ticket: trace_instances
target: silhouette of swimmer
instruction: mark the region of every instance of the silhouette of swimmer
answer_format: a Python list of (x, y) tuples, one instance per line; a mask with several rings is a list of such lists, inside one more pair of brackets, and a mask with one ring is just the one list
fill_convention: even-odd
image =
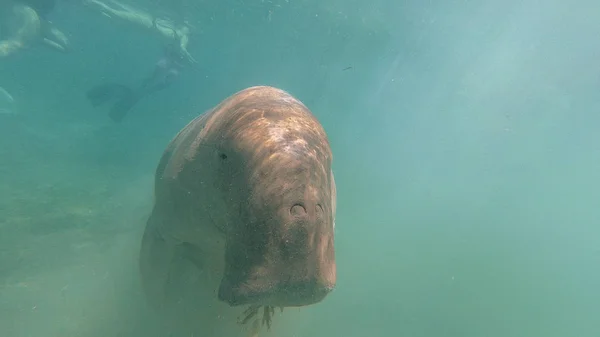
[(55, 8), (56, 0), (0, 0), (0, 31), (2, 34), (0, 41), (0, 57), (6, 57), (12, 55), (25, 48), (41, 42), (54, 49), (63, 52), (69, 51), (69, 42), (67, 36), (50, 22), (47, 19), (48, 14)]
[(104, 83), (96, 86), (87, 91), (87, 97), (93, 107), (97, 107), (106, 103), (111, 100), (116, 100), (109, 112), (109, 117), (115, 122), (121, 122), (130, 110), (143, 98), (147, 96), (170, 86), (179, 75), (183, 65), (183, 57), (175, 46), (170, 45), (165, 48), (163, 57), (156, 63), (154, 70), (138, 87), (132, 88), (116, 83)]
[[(187, 21), (180, 24), (166, 18), (160, 18), (149, 12), (121, 2), (116, 0), (110, 0), (106, 1), (100, 0), (80, 0), (83, 5), (101, 13), (106, 16), (124, 21), (145, 29), (166, 41), (171, 41), (178, 44), (181, 52), (191, 63), (195, 63), (195, 59), (187, 50), (187, 46), (189, 42), (190, 29), (191, 27)], [(30, 0), (33, 1), (45, 1), (43, 0)]]

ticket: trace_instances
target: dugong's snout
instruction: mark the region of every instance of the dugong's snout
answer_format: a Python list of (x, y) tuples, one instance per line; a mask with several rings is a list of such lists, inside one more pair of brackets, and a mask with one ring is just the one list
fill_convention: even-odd
[(263, 87), (253, 89), (222, 105), (220, 109), (231, 116), (224, 122), (226, 132), (217, 134), (213, 140), (218, 153), (224, 154), (214, 165), (217, 170), (220, 198), (231, 207), (225, 214), (225, 266), (218, 292), (219, 299), (232, 305), (301, 306), (313, 304), (323, 300), (336, 285), (336, 263), (334, 253), (335, 183), (331, 169), (332, 153), (324, 129), (305, 105), (282, 90)]
[[(263, 229), (251, 231), (243, 236), (246, 242), (233, 242), (230, 248), (239, 243), (237, 248), (230, 251), (228, 266), (219, 288), (218, 298), (233, 306), (253, 304), (287, 307), (310, 305), (322, 301), (336, 286), (336, 264), (335, 260), (333, 228), (331, 221), (325, 210), (331, 206), (327, 203), (319, 203), (302, 200), (287, 203), (271, 221), (267, 221), (264, 225), (251, 227)], [(266, 235), (256, 235), (264, 230)], [(265, 238), (264, 242), (259, 242), (259, 237)]]
[(294, 307), (310, 305), (321, 301), (334, 289), (334, 285), (324, 285), (313, 282), (285, 283), (267, 290), (249, 291), (243, 287), (232, 287), (231, 283), (222, 282), (218, 294), (220, 300), (227, 302), (230, 306), (235, 306), (251, 304), (265, 305), (283, 307)]

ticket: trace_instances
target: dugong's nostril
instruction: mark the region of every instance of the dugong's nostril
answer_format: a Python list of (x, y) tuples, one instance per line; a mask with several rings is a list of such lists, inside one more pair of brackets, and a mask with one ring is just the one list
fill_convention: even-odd
[(300, 204), (296, 204), (292, 206), (290, 210), (291, 215), (296, 216), (301, 216), (307, 213), (307, 212), (304, 206)]
[(316, 210), (317, 214), (320, 214), (324, 213), (324, 210), (322, 205), (321, 204), (317, 204), (316, 206)]

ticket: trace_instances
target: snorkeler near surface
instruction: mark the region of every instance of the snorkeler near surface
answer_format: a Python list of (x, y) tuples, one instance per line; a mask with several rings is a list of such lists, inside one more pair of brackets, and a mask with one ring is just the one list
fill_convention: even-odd
[(47, 20), (47, 16), (52, 10), (55, 4), (55, 0), (5, 0), (0, 2), (0, 38), (0, 57), (6, 57), (14, 54), (21, 50), (32, 46), (37, 43), (41, 42), (53, 49), (63, 52), (67, 52), (69, 48), (69, 41), (65, 34), (58, 29), (51, 23)]
[(173, 45), (167, 45), (161, 58), (156, 64), (152, 73), (141, 82), (139, 86), (132, 88), (116, 83), (104, 83), (96, 86), (87, 91), (86, 95), (92, 106), (97, 107), (113, 100), (114, 103), (109, 112), (109, 117), (115, 122), (121, 122), (130, 110), (144, 97), (170, 86), (183, 68), (186, 62), (186, 58), (180, 53), (180, 49)]
[(110, 18), (117, 18), (135, 24), (153, 32), (170, 43), (176, 41), (182, 55), (188, 58), (188, 62), (196, 63), (196, 61), (187, 49), (189, 41), (190, 27), (186, 24), (178, 25), (170, 20), (158, 18), (149, 13), (126, 4), (113, 0), (105, 2), (98, 0), (81, 0), (84, 5), (100, 12)]

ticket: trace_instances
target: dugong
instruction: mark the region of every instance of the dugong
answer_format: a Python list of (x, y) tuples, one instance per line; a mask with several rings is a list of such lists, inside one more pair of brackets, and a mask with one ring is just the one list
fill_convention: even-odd
[(189, 123), (172, 139), (159, 162), (155, 176), (154, 205), (143, 235), (140, 254), (141, 281), (145, 296), (153, 308), (170, 311), (180, 308), (179, 312), (171, 315), (178, 325), (191, 325), (187, 332), (218, 336), (244, 336), (244, 329), (248, 335), (268, 334), (275, 308), (308, 306), (322, 301), (336, 286), (336, 264), (334, 246), (334, 234), (336, 207), (336, 187), (332, 170), (332, 152), (324, 128), (304, 104), (284, 90), (267, 86), (255, 86), (237, 92)]

